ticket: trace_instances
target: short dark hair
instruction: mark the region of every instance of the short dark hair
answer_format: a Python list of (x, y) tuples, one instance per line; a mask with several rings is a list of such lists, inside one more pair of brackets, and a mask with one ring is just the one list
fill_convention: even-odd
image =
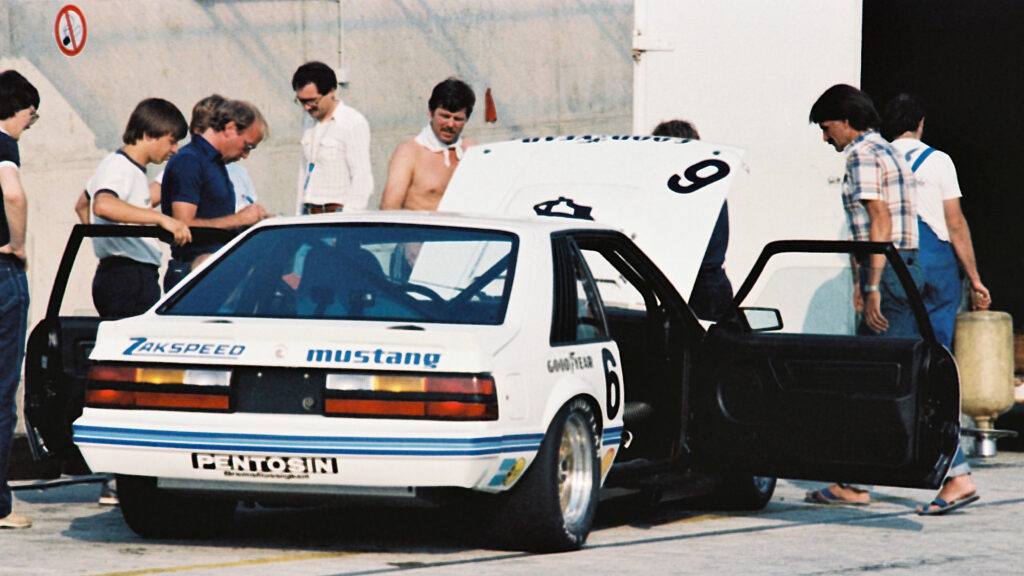
[(228, 100), (219, 94), (213, 94), (200, 100), (193, 106), (191, 114), (191, 120), (189, 124), (189, 131), (193, 133), (197, 133), (201, 134), (209, 127), (211, 119), (217, 107), (222, 105)]
[(126, 144), (133, 144), (147, 136), (154, 138), (161, 138), (169, 134), (174, 136), (175, 140), (181, 140), (187, 134), (187, 126), (184, 116), (176, 106), (169, 101), (159, 98), (150, 98), (142, 101), (136, 106), (129, 119), (121, 140)]
[(917, 97), (909, 93), (904, 92), (899, 94), (888, 102), (883, 109), (882, 135), (890, 141), (903, 133), (915, 131), (926, 114), (924, 105)]
[(432, 114), (439, 106), (453, 113), (465, 109), (467, 117), (471, 116), (475, 102), (475, 94), (471, 87), (463, 81), (455, 77), (449, 77), (434, 87), (427, 105)]
[(693, 124), (689, 121), (677, 119), (660, 122), (651, 133), (655, 136), (662, 136), (691, 139), (700, 139), (699, 133)]
[(328, 65), (318, 61), (311, 61), (300, 66), (293, 75), (292, 80), (292, 86), (294, 91), (298, 91), (308, 84), (313, 83), (316, 87), (319, 94), (324, 95), (335, 89), (338, 85), (337, 77), (333, 69)]
[(7, 70), (0, 73), (0, 120), (5, 120), (12, 117), (20, 111), (33, 107), (38, 109), (40, 102), (39, 94), (36, 88), (23, 76), (15, 70)]
[(239, 132), (245, 131), (251, 126), (257, 123), (261, 125), (265, 137), (269, 136), (269, 126), (260, 112), (254, 105), (248, 102), (236, 100), (226, 100), (216, 107), (210, 117), (207, 128), (211, 128), (216, 132), (224, 131), (228, 123), (234, 122)]
[(809, 116), (810, 122), (818, 124), (826, 121), (841, 120), (847, 120), (852, 128), (861, 131), (878, 128), (880, 124), (880, 118), (871, 98), (865, 92), (845, 84), (838, 84), (831, 87), (822, 94), (813, 105)]

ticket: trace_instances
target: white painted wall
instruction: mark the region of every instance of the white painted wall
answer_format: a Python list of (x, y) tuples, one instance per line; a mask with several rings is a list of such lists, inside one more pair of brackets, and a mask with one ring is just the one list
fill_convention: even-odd
[[(860, 84), (861, 0), (715, 0), (636, 0), (634, 40), (634, 133), (648, 133), (661, 121), (679, 117), (694, 122), (703, 139), (745, 148), (749, 175), (737, 182), (729, 198), (731, 233), (725, 269), (737, 288), (766, 242), (778, 239), (848, 239), (840, 195), (842, 157), (822, 141), (819, 127), (808, 122), (810, 108), (822, 91), (836, 83)], [(839, 299), (848, 310), (850, 301), (844, 296)], [(806, 285), (813, 290), (823, 279)]]

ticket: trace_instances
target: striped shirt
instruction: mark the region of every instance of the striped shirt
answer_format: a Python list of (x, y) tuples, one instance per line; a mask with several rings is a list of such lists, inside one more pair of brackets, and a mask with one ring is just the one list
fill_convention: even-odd
[(870, 130), (862, 134), (845, 148), (846, 170), (843, 182), (843, 200), (853, 239), (859, 241), (870, 241), (870, 218), (864, 200), (881, 200), (888, 205), (892, 220), (892, 234), (891, 241), (899, 250), (918, 249), (918, 234), (916, 196), (916, 183), (912, 171), (895, 148), (875, 131)]

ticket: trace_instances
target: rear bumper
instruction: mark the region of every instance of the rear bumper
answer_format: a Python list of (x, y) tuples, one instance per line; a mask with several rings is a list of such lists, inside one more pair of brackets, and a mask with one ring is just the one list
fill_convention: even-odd
[(497, 423), (421, 422), (339, 419), (318, 417), (254, 414), (202, 414), (90, 409), (74, 424), (74, 440), (92, 471), (154, 477), (165, 487), (187, 490), (207, 490), (228, 493), (262, 492), (288, 494), (386, 495), (391, 496), (414, 495), (417, 488), (454, 487), (496, 492), (511, 485), (510, 470), (521, 472), (538, 451), (543, 434), (497, 434)]

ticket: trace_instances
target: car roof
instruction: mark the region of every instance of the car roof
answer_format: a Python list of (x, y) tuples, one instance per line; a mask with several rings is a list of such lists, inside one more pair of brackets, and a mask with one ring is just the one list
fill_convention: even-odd
[(491, 229), (524, 234), (548, 234), (562, 231), (583, 229), (600, 230), (610, 229), (606, 224), (591, 221), (568, 218), (544, 218), (475, 213), (416, 211), (396, 210), (398, 211), (349, 211), (326, 214), (268, 218), (253, 226), (253, 230), (266, 227), (278, 226), (306, 225), (319, 223), (372, 224), (402, 224)]

